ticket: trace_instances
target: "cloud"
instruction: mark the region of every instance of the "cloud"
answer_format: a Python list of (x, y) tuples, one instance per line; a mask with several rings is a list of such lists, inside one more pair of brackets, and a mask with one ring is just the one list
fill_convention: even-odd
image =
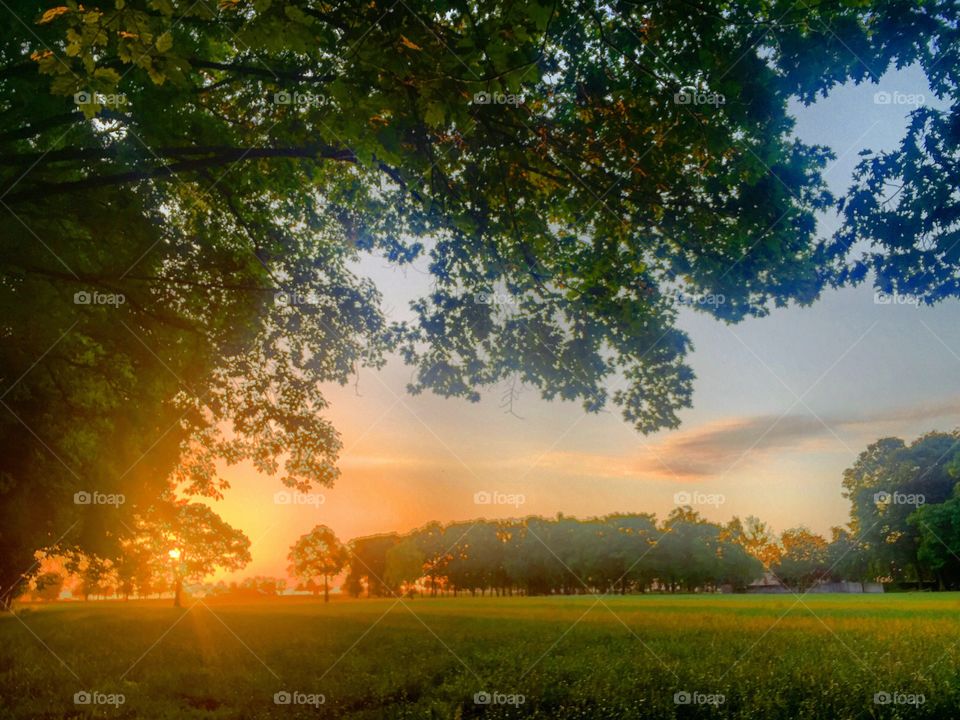
[(644, 443), (639, 454), (632, 456), (605, 455), (571, 452), (553, 452), (542, 458), (539, 464), (570, 473), (616, 478), (656, 478), (682, 482), (718, 478), (734, 470), (780, 454), (803, 452), (857, 452), (868, 443), (886, 434), (906, 435), (931, 429), (931, 420), (960, 419), (960, 397), (937, 402), (896, 408), (887, 408), (855, 416), (821, 416), (799, 413), (782, 416), (768, 415), (724, 418), (700, 426), (674, 432), (658, 440)]
[(844, 423), (851, 426), (864, 425), (880, 425), (884, 424), (928, 421), (941, 418), (960, 417), (960, 397), (954, 397), (933, 403), (923, 403), (915, 405), (880, 410), (862, 417), (849, 419)]

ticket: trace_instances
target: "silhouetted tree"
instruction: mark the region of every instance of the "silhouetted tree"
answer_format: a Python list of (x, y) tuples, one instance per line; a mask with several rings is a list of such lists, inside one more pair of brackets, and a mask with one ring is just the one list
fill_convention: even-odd
[[(317, 525), (308, 533), (303, 535), (291, 546), (288, 558), (290, 563), (289, 572), (304, 583), (316, 588), (323, 587), (324, 602), (329, 602), (329, 578), (341, 572), (348, 559), (348, 552), (330, 528), (324, 525)], [(316, 582), (322, 578), (322, 585)]]

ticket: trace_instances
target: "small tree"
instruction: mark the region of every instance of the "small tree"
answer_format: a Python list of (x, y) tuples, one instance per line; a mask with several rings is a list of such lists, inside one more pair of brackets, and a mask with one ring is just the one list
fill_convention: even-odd
[(778, 564), (774, 568), (774, 572), (785, 584), (799, 591), (805, 591), (819, 580), (826, 574), (828, 543), (824, 538), (802, 527), (785, 530), (780, 537), (783, 548), (783, 553)]
[(82, 597), (84, 601), (88, 601), (91, 596), (103, 596), (111, 586), (113, 570), (110, 561), (94, 556), (87, 556), (81, 554), (72, 560), (68, 566), (76, 575), (78, 582), (71, 590), (71, 595)]
[(36, 597), (41, 600), (46, 601), (53, 601), (58, 599), (64, 586), (65, 580), (64, 576), (59, 572), (53, 571), (47, 571), (36, 577), (34, 582), (36, 590)]
[(768, 569), (779, 564), (782, 552), (775, 535), (767, 523), (754, 516), (748, 516), (742, 526), (742, 532), (734, 540), (742, 545), (749, 554), (761, 561), (764, 567)]
[(289, 572), (296, 577), (306, 586), (313, 586), (315, 595), (319, 587), (315, 579), (322, 578), (324, 594), (324, 602), (329, 602), (329, 578), (339, 573), (346, 564), (348, 557), (347, 551), (330, 528), (324, 525), (318, 525), (308, 533), (301, 536), (291, 548), (288, 557), (291, 564)]

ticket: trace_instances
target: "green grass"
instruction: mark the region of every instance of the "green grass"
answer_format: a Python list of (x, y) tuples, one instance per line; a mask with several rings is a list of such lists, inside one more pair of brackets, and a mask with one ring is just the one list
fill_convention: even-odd
[[(536, 718), (943, 718), (960, 717), (960, 595), (947, 593), (864, 596), (753, 596), (657, 596), (545, 598), (336, 601), (329, 605), (296, 599), (249, 605), (196, 605), (187, 611), (152, 603), (81, 603), (26, 608), (0, 619), (0, 718), (143, 718)], [(81, 689), (125, 695), (122, 706), (76, 706), (72, 696)], [(321, 707), (274, 704), (273, 693), (284, 690), (325, 695)], [(473, 694), (483, 690), (526, 696), (522, 705), (476, 705)], [(875, 705), (874, 694), (883, 691), (924, 695), (923, 705)], [(673, 695), (680, 691), (725, 695), (721, 705), (677, 705)]]

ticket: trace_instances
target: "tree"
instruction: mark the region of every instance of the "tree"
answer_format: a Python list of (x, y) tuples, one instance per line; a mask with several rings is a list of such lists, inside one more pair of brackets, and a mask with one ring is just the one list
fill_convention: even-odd
[(779, 562), (781, 554), (781, 550), (774, 533), (767, 523), (754, 516), (747, 516), (745, 523), (740, 523), (739, 518), (734, 518), (736, 522), (733, 527), (739, 531), (734, 533), (733, 540), (740, 543), (749, 554), (756, 558), (762, 563), (764, 568), (771, 568)]
[(801, 527), (783, 531), (781, 535), (782, 554), (778, 563), (771, 569), (784, 584), (800, 592), (804, 592), (816, 582), (824, 577), (828, 569), (827, 562), (828, 543), (824, 538)]
[(218, 567), (227, 570), (239, 570), (251, 560), (249, 549), (250, 542), (243, 532), (234, 528), (221, 519), (214, 511), (204, 504), (181, 501), (158, 511), (141, 525), (150, 536), (156, 557), (169, 559), (174, 595), (174, 607), (180, 607), (184, 582), (199, 582)]
[[(253, 598), (274, 597), (282, 594), (286, 587), (286, 581), (282, 579), (266, 576), (255, 576), (242, 579), (236, 589), (236, 595), (240, 597)], [(216, 594), (216, 587), (212, 590)]]
[(672, 592), (681, 589), (689, 592), (717, 581), (719, 575), (718, 564), (721, 527), (707, 521), (688, 506), (674, 508), (663, 524), (664, 534), (653, 551), (658, 579)]
[(932, 574), (926, 573), (918, 553), (921, 542), (921, 527), (908, 521), (918, 506), (940, 504), (951, 498), (957, 480), (956, 471), (960, 450), (960, 430), (950, 433), (930, 432), (908, 445), (899, 438), (883, 438), (871, 444), (862, 452), (853, 466), (844, 472), (843, 494), (851, 503), (851, 531), (857, 535), (869, 558), (873, 575), (894, 578), (902, 581), (917, 582), (933, 578)]
[(382, 597), (395, 594), (396, 587), (392, 587), (385, 582), (387, 552), (402, 539), (396, 532), (352, 539), (347, 546), (349, 556), (348, 573), (345, 584), (353, 594), (358, 595), (365, 589), (368, 597), (373, 596)]
[[(351, 540), (351, 566), (343, 587), (357, 597), (366, 589), (369, 597), (414, 592), (423, 582), (455, 592), (540, 595), (645, 592), (653, 588), (693, 592), (717, 590), (722, 584), (741, 590), (762, 573), (762, 565), (734, 540), (729, 528), (705, 520), (689, 508), (677, 508), (660, 529), (653, 514), (615, 514), (600, 518), (580, 519), (558, 515), (555, 519), (532, 516), (521, 520), (451, 522), (447, 526), (432, 522), (405, 535), (381, 535)], [(423, 548), (444, 547), (434, 555), (443, 559), (433, 564)]]
[(34, 579), (34, 583), (37, 597), (44, 601), (53, 601), (58, 599), (65, 583), (65, 578), (61, 573), (53, 571), (48, 571), (39, 575)]
[(413, 533), (414, 540), (424, 557), (425, 572), (431, 596), (436, 596), (439, 588), (439, 578), (444, 575), (449, 557), (450, 548), (448, 544), (448, 539), (441, 524), (437, 522), (431, 522)]
[(169, 559), (167, 553), (157, 546), (156, 539), (144, 532), (135, 536), (126, 538), (121, 544), (120, 554), (115, 563), (118, 578), (119, 592), (126, 598), (135, 593), (141, 598), (154, 592), (159, 578), (166, 570)]
[(863, 545), (849, 529), (834, 526), (831, 530), (831, 540), (827, 549), (827, 565), (830, 576), (836, 580), (875, 580), (876, 576), (871, 577), (869, 557)]
[[(833, 284), (860, 283), (872, 275), (876, 289), (886, 293), (898, 293), (931, 304), (960, 295), (957, 270), (960, 259), (957, 243), (960, 238), (960, 203), (954, 191), (960, 181), (960, 84), (957, 79), (956, 30), (956, 4), (948, 0), (935, 0), (911, 5), (872, 4), (869, 23), (865, 24), (869, 35), (864, 62), (887, 68), (893, 58), (899, 67), (916, 63), (923, 69), (933, 94), (947, 106), (943, 111), (921, 97), (909, 115), (907, 131), (898, 146), (880, 152), (862, 152), (851, 189), (838, 205), (844, 224), (823, 246), (827, 258), (834, 264)], [(895, 28), (896, 32), (885, 32), (883, 28)]]
[(623, 557), (624, 573), (619, 579), (621, 594), (625, 594), (630, 583), (641, 592), (645, 592), (650, 586), (655, 577), (655, 569), (653, 549), (662, 536), (657, 526), (656, 517), (652, 514), (637, 514), (633, 515), (612, 515), (608, 522), (616, 527), (618, 533), (615, 543)]
[(930, 570), (936, 579), (939, 589), (955, 589), (960, 586), (960, 561), (957, 556), (960, 551), (960, 483), (955, 488), (953, 495), (942, 504), (924, 505), (916, 509), (908, 518), (908, 523), (919, 533), (920, 541), (917, 553), (919, 561)]
[(324, 597), (324, 603), (329, 602), (329, 578), (341, 572), (348, 560), (348, 552), (330, 528), (324, 525), (317, 525), (308, 533), (301, 536), (291, 547), (288, 558), (291, 564), (289, 572), (306, 584), (312, 584), (317, 587), (316, 580), (322, 578)]
[(384, 581), (388, 587), (397, 588), (403, 594), (413, 595), (415, 591), (415, 584), (424, 575), (424, 554), (412, 539), (407, 539), (387, 549), (384, 577)]
[(72, 557), (68, 566), (77, 578), (77, 582), (70, 592), (74, 596), (81, 596), (85, 602), (92, 596), (102, 596), (107, 594), (113, 580), (112, 573), (113, 569), (110, 560), (81, 554)]

